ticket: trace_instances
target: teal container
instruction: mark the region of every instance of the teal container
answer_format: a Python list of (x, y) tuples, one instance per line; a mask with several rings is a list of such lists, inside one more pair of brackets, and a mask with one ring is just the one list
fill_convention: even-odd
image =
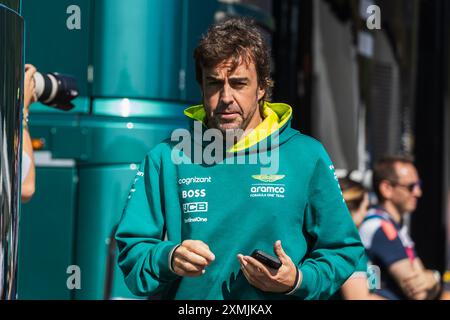
[(184, 1), (176, 0), (168, 0), (164, 1), (156, 0), (96, 0), (95, 5), (95, 32), (93, 49), (94, 73), (95, 80), (92, 94), (97, 97), (119, 97), (147, 99), (179, 100), (180, 95), (179, 80), (179, 74), (181, 69), (182, 45), (182, 6)]
[(76, 222), (78, 170), (73, 156), (74, 152), (68, 154), (60, 153), (60, 157), (55, 157), (63, 139), (66, 143), (77, 144), (63, 132), (74, 131), (79, 122), (77, 116), (68, 114), (62, 115), (52, 115), (51, 119), (46, 115), (39, 116), (35, 115), (30, 115), (30, 130), (31, 136), (42, 141), (44, 147), (40, 152), (35, 152), (36, 170), (36, 189), (35, 194), (30, 203), (22, 205), (20, 224), (19, 243), (18, 299), (38, 299), (65, 300), (72, 299), (73, 293), (67, 286), (67, 268), (74, 264), (75, 220)]
[[(89, 143), (86, 150), (86, 157), (79, 161), (79, 180), (78, 211), (76, 231), (76, 247), (75, 264), (79, 266), (83, 272), (82, 289), (74, 291), (75, 299), (101, 299), (138, 298), (131, 294), (125, 284), (122, 272), (117, 265), (117, 250), (113, 250), (113, 255), (108, 255), (114, 231), (120, 219), (130, 187), (138, 168), (146, 153), (159, 142), (169, 137), (173, 129), (188, 126), (188, 122), (183, 113), (185, 104), (119, 99), (100, 99), (93, 102), (93, 116), (87, 117), (83, 116), (80, 120), (80, 127), (87, 134)], [(111, 281), (106, 280), (112, 274)], [(108, 258), (111, 262), (108, 266)], [(112, 270), (108, 271), (110, 265)]]
[(74, 292), (76, 299), (93, 300), (108, 298), (136, 298), (129, 291), (124, 282), (122, 273), (117, 266), (117, 254), (115, 250), (111, 257), (112, 261), (113, 275), (109, 297), (107, 297), (108, 254), (114, 228), (118, 223), (132, 181), (136, 172), (136, 164), (81, 166), (79, 172), (80, 183), (79, 214), (77, 222), (77, 231), (76, 264), (82, 269), (82, 288)]
[[(89, 79), (91, 28), (91, 10), (92, 0), (22, 0), (22, 12), (25, 22), (25, 62), (34, 64), (40, 72), (56, 72), (74, 75), (77, 80), (78, 88), (81, 96), (89, 96), (90, 92), (89, 88), (90, 84)], [(73, 12), (70, 8), (74, 6), (78, 6), (80, 14), (80, 29), (72, 29), (68, 28), (68, 23), (72, 28), (71, 19)], [(85, 107), (84, 112), (89, 111)]]
[(20, 186), (21, 176), (20, 167), (22, 159), (21, 155), (22, 145), (22, 128), (21, 123), (22, 111), (23, 61), (23, 46), (24, 22), (20, 14), (20, 3), (16, 1), (0, 1), (0, 107), (0, 145), (1, 149), (0, 168), (0, 289), (0, 300), (15, 300), (17, 295), (17, 264), (20, 203)]
[[(109, 243), (115, 227), (119, 221), (130, 186), (140, 162), (151, 148), (164, 139), (169, 137), (174, 128), (187, 127), (188, 123), (183, 114), (184, 104), (117, 99), (100, 99), (93, 102), (93, 115), (59, 114), (35, 114), (30, 117), (31, 135), (36, 139), (40, 139), (44, 145), (43, 149), (36, 153), (37, 174), (36, 193), (31, 202), (23, 206), (20, 237), (19, 266), (19, 299), (104, 299), (107, 285), (110, 298), (136, 298), (129, 291), (124, 282), (123, 276), (116, 263), (117, 251), (112, 256), (112, 281), (106, 281), (107, 276)], [(81, 273), (81, 288), (72, 290), (67, 288), (67, 268), (72, 265), (79, 266)]]
[(74, 242), (75, 236), (74, 232), (76, 215), (77, 168), (69, 163), (64, 164), (41, 164), (36, 171), (36, 192), (31, 202), (22, 206), (20, 225), (18, 285), (18, 300), (69, 300), (73, 298), (73, 291), (69, 290), (66, 283), (69, 276), (67, 272), (68, 267), (74, 263)]

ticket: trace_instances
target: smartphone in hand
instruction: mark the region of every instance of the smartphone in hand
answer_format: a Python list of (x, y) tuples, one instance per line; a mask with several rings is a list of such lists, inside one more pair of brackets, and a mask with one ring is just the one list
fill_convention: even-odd
[(252, 257), (267, 266), (273, 269), (278, 269), (280, 268), (282, 264), (280, 260), (276, 257), (272, 256), (261, 250), (256, 249), (258, 250), (254, 250), (250, 257)]

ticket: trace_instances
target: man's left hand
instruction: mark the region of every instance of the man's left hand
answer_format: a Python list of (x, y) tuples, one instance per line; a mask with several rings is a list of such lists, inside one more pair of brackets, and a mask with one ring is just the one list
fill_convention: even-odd
[[(297, 266), (292, 261), (290, 257), (286, 255), (281, 245), (281, 241), (277, 241), (274, 246), (274, 251), (283, 265), (278, 270), (270, 268), (253, 258), (249, 256), (238, 255), (238, 259), (241, 265), (241, 269), (244, 275), (250, 284), (263, 291), (267, 292), (282, 293), (286, 293), (292, 290), (296, 286), (296, 281)], [(300, 272), (299, 277), (301, 277), (301, 272)]]

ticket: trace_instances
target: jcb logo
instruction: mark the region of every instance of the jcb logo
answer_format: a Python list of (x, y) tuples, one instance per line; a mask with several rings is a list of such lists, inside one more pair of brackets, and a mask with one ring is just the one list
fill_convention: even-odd
[(190, 198), (197, 198), (201, 197), (202, 198), (206, 196), (206, 192), (205, 189), (198, 189), (194, 190), (187, 190), (189, 191), (183, 190), (182, 193), (182, 197), (183, 199)]
[(208, 210), (208, 203), (206, 202), (198, 202), (194, 203), (189, 203), (183, 204), (183, 209), (184, 213), (203, 212), (207, 212)]

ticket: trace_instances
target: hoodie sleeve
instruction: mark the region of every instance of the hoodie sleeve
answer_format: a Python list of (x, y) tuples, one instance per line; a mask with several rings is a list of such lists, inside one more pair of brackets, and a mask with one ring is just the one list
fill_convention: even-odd
[(124, 275), (126, 284), (132, 293), (139, 296), (147, 296), (156, 294), (162, 291), (167, 284), (179, 277), (171, 271), (169, 265), (169, 257), (176, 244), (169, 241), (164, 241), (165, 222), (160, 195), (161, 187), (159, 169), (149, 154), (142, 163), (137, 173), (129, 194), (115, 237), (117, 241), (119, 252), (118, 263)]
[(303, 278), (299, 288), (293, 295), (307, 300), (326, 299), (330, 298), (350, 276), (355, 270), (364, 252), (364, 248), (360, 240), (359, 235), (344, 201), (332, 163), (323, 147), (321, 147), (320, 156), (316, 163), (310, 182), (307, 207), (305, 211), (305, 225), (306, 237), (309, 241), (308, 252), (305, 260), (300, 264), (299, 268), (302, 273)]

